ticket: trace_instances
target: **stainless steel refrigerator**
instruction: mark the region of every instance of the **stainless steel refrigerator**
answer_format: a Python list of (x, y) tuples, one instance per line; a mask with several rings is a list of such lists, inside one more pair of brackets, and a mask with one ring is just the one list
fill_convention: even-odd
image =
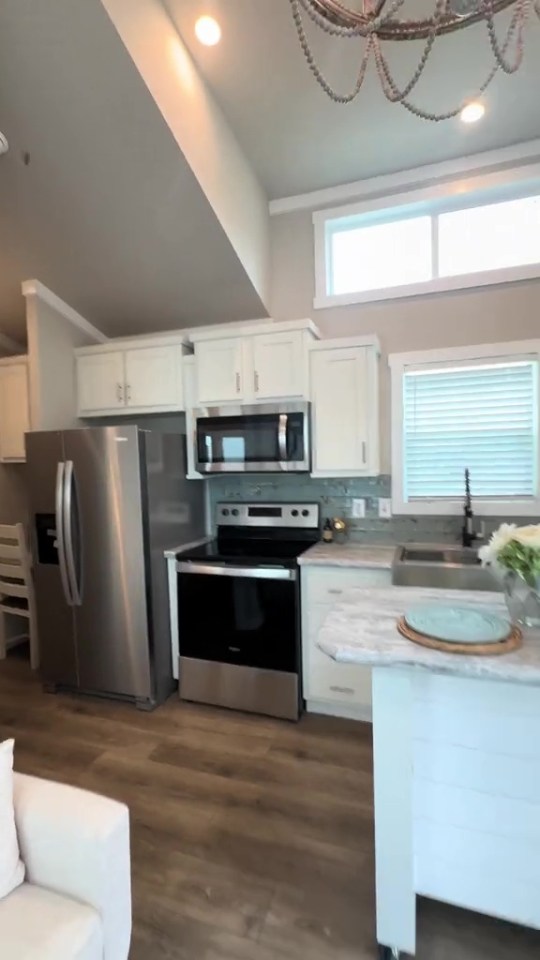
[(173, 689), (167, 573), (164, 549), (204, 537), (204, 505), (202, 483), (186, 480), (185, 437), (180, 434), (150, 432), (130, 425), (26, 434), (27, 466), (33, 535), (34, 568), (42, 678), (48, 689), (68, 689), (132, 700), (140, 707), (149, 709), (162, 702)]

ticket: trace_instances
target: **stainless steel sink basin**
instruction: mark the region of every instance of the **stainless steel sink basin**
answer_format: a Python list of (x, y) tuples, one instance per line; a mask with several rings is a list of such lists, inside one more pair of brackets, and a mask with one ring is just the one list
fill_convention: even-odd
[(501, 589), (493, 575), (486, 569), (481, 567), (476, 548), (464, 548), (460, 546), (427, 544), (408, 544), (397, 547), (393, 568), (393, 584), (398, 585), (424, 587), (437, 587), (449, 589), (497, 591)]

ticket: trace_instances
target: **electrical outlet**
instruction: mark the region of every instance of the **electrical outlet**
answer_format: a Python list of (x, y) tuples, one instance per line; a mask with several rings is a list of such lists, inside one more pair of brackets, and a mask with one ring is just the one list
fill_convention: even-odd
[(390, 519), (392, 516), (391, 499), (387, 498), (380, 498), (378, 502), (379, 512), (379, 518), (384, 519)]
[(352, 500), (352, 517), (356, 519), (365, 518), (366, 512), (366, 503), (365, 499), (360, 498), (356, 498)]

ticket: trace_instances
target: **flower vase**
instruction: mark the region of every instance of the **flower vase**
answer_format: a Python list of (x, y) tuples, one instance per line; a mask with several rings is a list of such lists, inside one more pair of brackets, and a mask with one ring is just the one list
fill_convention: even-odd
[(513, 624), (519, 624), (527, 627), (540, 628), (540, 578), (536, 580), (535, 586), (528, 584), (519, 574), (509, 571), (504, 575), (503, 584), (506, 603)]

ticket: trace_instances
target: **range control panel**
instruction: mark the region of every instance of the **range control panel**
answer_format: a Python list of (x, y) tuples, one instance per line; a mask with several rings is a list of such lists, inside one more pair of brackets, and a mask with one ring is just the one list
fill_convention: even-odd
[(218, 526), (272, 527), (313, 529), (317, 529), (319, 525), (319, 504), (311, 503), (236, 503), (218, 503), (216, 507), (216, 521)]

